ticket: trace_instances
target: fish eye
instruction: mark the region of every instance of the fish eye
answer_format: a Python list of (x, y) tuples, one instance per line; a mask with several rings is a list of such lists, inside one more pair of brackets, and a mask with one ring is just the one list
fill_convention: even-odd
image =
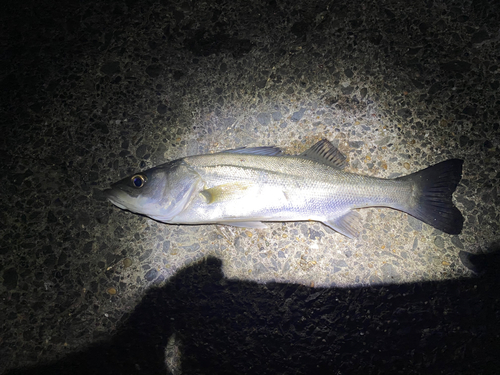
[(131, 181), (134, 187), (138, 188), (142, 188), (147, 180), (148, 179), (144, 176), (139, 174), (131, 177)]

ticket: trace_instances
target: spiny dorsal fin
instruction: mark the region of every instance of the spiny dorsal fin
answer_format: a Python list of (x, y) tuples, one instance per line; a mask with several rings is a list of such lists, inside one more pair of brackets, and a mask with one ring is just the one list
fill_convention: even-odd
[(250, 154), (255, 155), (274, 156), (278, 156), (281, 155), (282, 151), (280, 148), (273, 146), (264, 146), (262, 147), (242, 147), (235, 149), (233, 149), (222, 151), (224, 153)]
[(347, 165), (346, 161), (346, 157), (334, 146), (326, 139), (322, 139), (310, 148), (299, 155), (301, 157), (313, 160), (327, 165), (337, 169), (344, 169)]

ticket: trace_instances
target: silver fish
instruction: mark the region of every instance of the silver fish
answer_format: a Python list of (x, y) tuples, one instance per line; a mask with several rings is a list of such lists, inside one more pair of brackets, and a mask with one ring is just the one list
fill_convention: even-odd
[(286, 155), (277, 147), (240, 148), (211, 154), (185, 157), (130, 176), (114, 184), (104, 193), (112, 203), (122, 209), (148, 216), (158, 221), (173, 224), (204, 224), (215, 223), (241, 227), (266, 228), (262, 221), (319, 221), (349, 238), (357, 237), (361, 228), (360, 216), (356, 209), (368, 207), (387, 207), (402, 211), (446, 233), (457, 234), (461, 232), (464, 220), (461, 213), (452, 203), (452, 196), (461, 178), (463, 160), (450, 159), (409, 175), (392, 179), (384, 179), (345, 172), (346, 158), (327, 140), (323, 139), (298, 156)]

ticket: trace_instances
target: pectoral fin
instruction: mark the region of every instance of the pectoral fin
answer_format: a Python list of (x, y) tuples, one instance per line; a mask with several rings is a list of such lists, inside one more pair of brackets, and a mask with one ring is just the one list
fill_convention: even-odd
[(247, 190), (254, 184), (243, 182), (233, 182), (231, 183), (223, 184), (211, 188), (205, 189), (200, 192), (206, 199), (208, 204), (241, 198), (247, 193)]
[(358, 237), (361, 230), (361, 215), (356, 211), (349, 211), (343, 215), (323, 222), (326, 225), (330, 227), (336, 231), (352, 239)]

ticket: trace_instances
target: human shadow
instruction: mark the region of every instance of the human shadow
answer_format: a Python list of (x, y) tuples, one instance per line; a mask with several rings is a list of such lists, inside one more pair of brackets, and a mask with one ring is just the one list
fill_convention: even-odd
[[(276, 283), (261, 284), (252, 282), (225, 279), (221, 271), (221, 261), (215, 258), (203, 260), (179, 272), (163, 286), (150, 289), (114, 336), (103, 342), (94, 344), (82, 352), (72, 354), (58, 361), (29, 368), (10, 370), (9, 375), (48, 374), (184, 374), (474, 374), (499, 374), (500, 333), (498, 321), (500, 316), (499, 279), (498, 275), (500, 251), (495, 248), (482, 263), (481, 277), (434, 282), (349, 288), (312, 288), (296, 284)], [(180, 368), (167, 370), (165, 363), (165, 347), (174, 332), (181, 360)]]

